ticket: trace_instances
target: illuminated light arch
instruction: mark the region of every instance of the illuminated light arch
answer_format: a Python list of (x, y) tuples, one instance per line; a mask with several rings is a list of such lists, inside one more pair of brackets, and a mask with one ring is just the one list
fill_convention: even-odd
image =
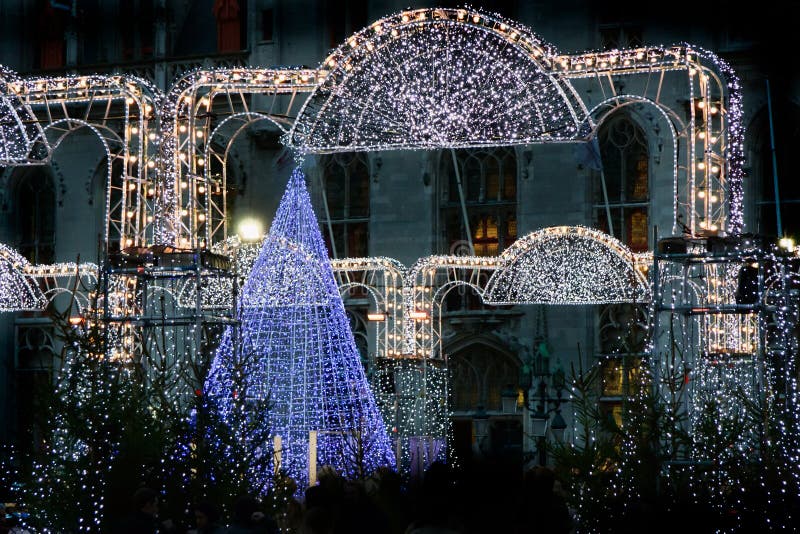
[(91, 310), (91, 292), (96, 289), (99, 270), (98, 265), (90, 262), (78, 264), (74, 262), (63, 262), (59, 263), (38, 265), (27, 264), (22, 271), (31, 284), (35, 286), (42, 291), (47, 300), (42, 308), (51, 303), (62, 294), (68, 294), (73, 300), (74, 312), (83, 315)]
[(485, 302), (492, 304), (590, 304), (650, 301), (650, 289), (644, 276), (636, 267), (636, 257), (626, 246), (614, 238), (601, 232), (580, 226), (561, 226), (547, 228), (530, 234), (517, 241), (503, 253), (504, 266), (492, 275), (485, 290)]
[(307, 100), (288, 136), (288, 144), (306, 153), (316, 153), (414, 148), (470, 147), (575, 140), (587, 111), (570, 85), (552, 70), (553, 48), (518, 23), (480, 12), (463, 9), (420, 9), (396, 14), (375, 22), (352, 36), (322, 63), (319, 72), (325, 77)]
[[(212, 213), (226, 211), (218, 195), (198, 194), (198, 186), (206, 186), (207, 175), (204, 171), (208, 142), (212, 136), (209, 114), (216, 113), (223, 115), (252, 114), (251, 104), (246, 97), (257, 94), (272, 98), (269, 110), (259, 113), (266, 116), (284, 132), (288, 130), (300, 104), (298, 94), (311, 92), (318, 82), (316, 69), (273, 69), (238, 67), (219, 69), (200, 69), (186, 73), (175, 81), (161, 104), (161, 144), (159, 148), (159, 186), (156, 198), (154, 242), (182, 246), (210, 246), (227, 238), (221, 231), (211, 232)], [(281, 99), (285, 96), (288, 104)]]
[(41, 133), (41, 126), (28, 105), (16, 95), (15, 84), (19, 79), (16, 73), (0, 65), (0, 166), (9, 166), (35, 164), (40, 162), (29, 158), (32, 139)]
[(38, 287), (25, 276), (24, 271), (29, 264), (28, 260), (12, 248), (0, 243), (0, 312), (4, 312), (31, 310), (40, 310), (45, 307), (47, 300)]
[(92, 128), (104, 144), (114, 147), (114, 156), (121, 160), (125, 169), (112, 185), (114, 211), (107, 214), (107, 242), (120, 243), (124, 246), (145, 244), (152, 231), (153, 210), (148, 196), (152, 196), (150, 181), (156, 171), (150, 148), (157, 144), (158, 111), (163, 95), (151, 82), (136, 77), (123, 75), (97, 75), (79, 76), (68, 75), (56, 77), (17, 78), (5, 88), (29, 109), (37, 126), (35, 133), (30, 136), (28, 158), (31, 162), (46, 163), (56, 147), (70, 131), (84, 125)]
[(370, 296), (372, 301), (378, 310), (383, 310), (384, 306), (383, 298), (376, 289), (362, 282), (349, 282), (344, 284), (337, 284), (338, 289), (341, 297), (344, 300), (348, 295), (349, 290), (353, 288), (363, 288)]
[(84, 315), (84, 313), (90, 309), (90, 303), (86, 294), (75, 290), (74, 292), (67, 288), (55, 287), (45, 291), (44, 296), (48, 305), (53, 304), (60, 295), (68, 295), (69, 299), (74, 299), (74, 304), (79, 315)]

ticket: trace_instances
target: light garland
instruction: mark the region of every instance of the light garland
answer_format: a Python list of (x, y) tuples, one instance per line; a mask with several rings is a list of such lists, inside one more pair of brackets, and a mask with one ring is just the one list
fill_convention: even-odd
[(518, 144), (576, 139), (580, 120), (585, 110), (550, 72), (552, 48), (521, 25), (481, 12), (450, 9), (420, 9), (396, 14), (375, 22), (352, 36), (319, 66), (325, 78), (306, 103), (287, 139), (287, 144), (303, 152), (328, 152), (409, 148), (436, 148)]
[[(193, 71), (179, 78), (165, 97), (148, 81), (128, 76), (78, 76), (22, 79), (4, 68), (5, 91), (0, 92), (8, 103), (0, 112), (7, 124), (18, 124), (21, 116), (12, 103), (18, 102), (25, 117), (32, 107), (125, 99), (136, 122), (128, 128), (129, 113), (125, 112), (124, 153), (109, 155), (108, 160), (121, 157), (128, 167), (120, 187), (108, 188), (121, 197), (107, 200), (107, 241), (119, 239), (121, 246), (160, 243), (202, 248), (227, 239), (224, 178), (210, 176), (208, 160), (215, 157), (224, 163), (228, 154), (212, 147), (212, 122), (207, 119), (217, 100), (227, 102), (225, 112), (244, 124), (268, 118), (286, 133), (285, 143), (303, 153), (401, 148), (442, 148), (586, 139), (597, 125), (573, 82), (584, 79), (603, 81), (607, 76), (651, 76), (653, 72), (687, 71), (691, 123), (678, 128), (688, 136), (685, 167), (686, 193), (676, 197), (675, 215), (684, 214), (690, 230), (695, 235), (710, 232), (740, 233), (742, 226), (743, 131), (740, 82), (729, 65), (710, 52), (690, 45), (663, 46), (563, 55), (518, 23), (470, 9), (422, 9), (402, 12), (377, 21), (351, 37), (315, 70), (242, 68)], [(297, 94), (312, 92), (294, 123), (232, 103), (245, 94), (291, 95), (290, 108)], [(48, 153), (51, 149), (39, 121), (31, 114), (25, 143), (18, 131), (11, 146), (26, 144), (32, 153), (40, 143)], [(630, 96), (647, 100), (674, 119), (682, 112), (647, 98), (647, 83), (643, 94)], [(464, 110), (464, 102), (481, 103), (481, 108)], [(492, 80), (492, 84), (474, 84), (475, 80)], [(393, 57), (406, 58), (399, 68)]]
[[(243, 67), (231, 69), (200, 69), (185, 74), (173, 83), (160, 108), (161, 124), (158, 164), (159, 179), (156, 190), (154, 243), (187, 247), (206, 247), (228, 238), (225, 200), (226, 190), (225, 177), (210, 176), (209, 147), (214, 140), (209, 115), (214, 109), (215, 99), (222, 102), (229, 114), (242, 116), (249, 122), (262, 119), (265, 114), (251, 113), (243, 99), (245, 94), (272, 95), (294, 95), (311, 91), (318, 83), (316, 70), (298, 68), (272, 69)], [(243, 109), (235, 108), (233, 102), (244, 102)]]
[[(134, 76), (112, 75), (90, 75), (86, 76), (69, 76), (17, 78), (6, 87), (15, 100), (23, 104), (30, 113), (32, 132), (28, 137), (28, 158), (39, 163), (48, 162), (54, 150), (72, 131), (85, 127), (91, 129), (103, 145), (106, 157), (105, 242), (121, 248), (134, 245), (144, 245), (152, 233), (153, 210), (151, 189), (155, 171), (151, 145), (157, 144), (158, 108), (163, 96), (153, 83)], [(116, 160), (123, 163), (124, 172), (116, 175), (112, 172), (112, 165)], [(53, 114), (53, 108), (59, 109), (59, 113)]]
[(20, 81), (16, 73), (0, 65), (0, 166), (23, 165), (31, 163), (31, 150), (32, 140), (41, 134), (41, 127), (29, 107), (15, 93), (13, 86)]
[[(401, 12), (373, 24), (351, 37), (316, 70), (232, 69), (191, 73), (177, 82), (167, 98), (139, 79), (101, 76), (21, 79), (7, 69), (0, 70), (0, 164), (23, 164), (52, 150), (64, 136), (52, 142), (30, 108), (58, 104), (65, 109), (97, 100), (113, 102), (126, 98), (124, 132), (118, 139), (75, 117), (52, 122), (47, 127), (91, 127), (106, 145), (109, 178), (112, 158), (125, 158), (124, 180), (108, 184), (106, 242), (118, 238), (121, 246), (154, 242), (207, 247), (227, 238), (223, 177), (221, 186), (208, 175), (211, 139), (209, 115), (216, 95), (292, 94), (314, 90), (284, 141), (302, 153), (403, 148), (443, 148), (572, 140), (589, 136), (596, 125), (570, 80), (686, 69), (689, 81), (690, 123), (686, 125), (686, 194), (676, 197), (675, 213), (687, 209), (690, 233), (742, 232), (743, 154), (741, 84), (730, 66), (713, 54), (696, 47), (653, 47), (563, 56), (518, 24), (469, 9), (421, 9)], [(441, 353), (441, 300), (450, 284), (465, 283), (491, 304), (533, 303), (576, 304), (648, 300), (649, 292), (644, 274), (650, 258), (633, 254), (614, 239), (589, 229), (546, 229), (518, 241), (498, 259), (427, 257), (401, 276), (402, 288), (381, 288), (402, 310), (382, 349), (376, 396), (383, 409), (397, 399), (393, 389), (422, 392), (423, 401), (400, 407), (394, 418), (398, 461), (406, 456), (412, 437), (448, 435), (446, 367), (429, 366)], [(705, 316), (689, 320), (684, 339), (693, 390), (691, 424), (695, 431), (708, 421), (720, 427), (740, 424), (746, 417), (733, 398), (738, 391), (755, 398), (762, 393), (745, 374), (750, 368), (764, 365), (765, 400), (774, 402), (781, 386), (788, 407), (797, 406), (796, 341), (785, 335), (795, 324), (790, 312), (797, 303), (783, 293), (775, 318), (781, 340), (770, 338), (764, 315), (733, 313), (736, 259), (727, 266), (702, 267), (705, 276), (720, 283), (715, 287), (700, 284)], [(271, 344), (303, 309), (342, 308), (328, 281), (329, 269), (312, 234), (313, 248), (294, 235), (267, 237), (263, 251), (312, 282), (304, 291), (290, 291), (284, 273), (261, 257), (238, 310), (251, 327), (242, 338), (254, 348), (265, 345), (257, 334), (267, 333)], [(41, 309), (45, 297), (34, 283), (72, 276), (91, 277), (90, 270), (20, 264), (15, 252), (0, 245), (0, 310)], [(717, 454), (714, 436), (695, 435), (691, 461), (718, 461), (725, 465), (711, 470), (715, 490), (742, 482), (726, 468), (757, 449), (755, 434), (748, 432), (722, 455)], [(787, 464), (779, 466), (790, 493), (797, 493), (800, 425), (796, 412), (775, 410), (781, 426), (776, 444)], [(107, 293), (109, 313), (122, 320), (139, 312), (125, 277), (117, 278)], [(139, 351), (131, 324), (109, 330), (110, 359), (128, 359)], [(232, 287), (227, 279), (214, 279), (202, 296), (203, 308), (230, 307)], [(215, 370), (223, 389), (214, 390), (223, 412), (233, 405), (224, 401), (236, 381), (222, 362)], [(217, 359), (232, 361), (240, 348), (229, 330)], [(178, 293), (177, 300), (188, 307), (196, 306), (196, 287), (187, 282)], [(756, 359), (759, 348), (788, 361), (785, 365)], [(331, 346), (348, 337), (337, 314)], [(262, 322), (257, 310), (289, 309)], [(350, 259), (335, 271), (368, 268)], [(170, 332), (169, 347), (182, 350), (188, 348)], [(263, 382), (251, 381), (257, 396), (264, 401)], [(264, 115), (248, 111), (242, 122), (264, 119)], [(88, 492), (102, 504), (102, 493), (94, 486)], [(325, 438), (321, 449), (344, 444)], [(350, 347), (337, 354), (350, 363)], [(237, 259), (248, 272), (252, 258)], [(372, 405), (365, 408), (370, 419), (376, 416)], [(358, 387), (364, 382), (351, 365)], [(710, 356), (723, 354), (724, 366)], [(312, 216), (302, 224), (316, 228)], [(677, 185), (677, 155), (672, 176)], [(119, 141), (120, 153), (108, 147)], [(210, 198), (212, 184), (220, 197)]]
[[(798, 281), (796, 256), (746, 239), (729, 243), (723, 252), (707, 250), (705, 242), (687, 242), (687, 252), (659, 254), (654, 265), (658, 278), (655, 299), (656, 327), (653, 335), (651, 378), (655, 391), (674, 432), (665, 437), (664, 485), (685, 480), (695, 504), (707, 505), (717, 513), (739, 521), (745, 517), (770, 530), (796, 521), (796, 502), (800, 489), (799, 448), (800, 418), (798, 407), (796, 322), (797, 296), (792, 294)], [(634, 451), (629, 451), (630, 466), (638, 462)]]
[(237, 314), (241, 322), (241, 340), (235, 338), (232, 330), (228, 330), (219, 348), (205, 389), (222, 415), (230, 414), (237, 393), (232, 388), (234, 374), (241, 373), (244, 378), (246, 395), (254, 400), (269, 399), (270, 432), (282, 440), (280, 465), (254, 471), (251, 476), (260, 482), (272, 479), (272, 469), (283, 468), (298, 484), (298, 492), (309, 484), (309, 433), (316, 430), (318, 437), (317, 457), (319, 465), (330, 465), (349, 476), (365, 476), (381, 466), (393, 466), (395, 461), (383, 423), (368, 386), (355, 344), (304, 182), (300, 169), (293, 173), (267, 238), (243, 288)]
[(583, 227), (551, 227), (531, 234), (517, 241), (503, 253), (504, 268), (493, 274), (486, 287), (485, 301), (494, 304), (539, 303), (558, 304), (580, 304), (626, 302), (643, 302), (650, 299), (649, 289), (646, 279), (634, 266), (635, 262), (634, 255), (618, 240), (601, 232)]
[(28, 261), (12, 248), (0, 243), (0, 312), (7, 311), (40, 310), (46, 306), (46, 299), (37, 285), (29, 280), (25, 275), (25, 270), (29, 265)]
[(720, 94), (718, 97), (726, 104), (724, 120), (720, 112), (718, 135), (726, 135), (727, 140), (722, 151), (712, 145), (710, 150), (718, 152), (720, 161), (725, 163), (727, 176), (727, 181), (722, 191), (728, 212), (726, 222), (728, 232), (732, 234), (740, 234), (744, 227), (744, 203), (743, 199), (744, 191), (743, 183), (744, 177), (744, 134), (742, 89), (740, 79), (729, 63), (712, 52), (696, 46), (685, 45), (698, 55), (698, 58), (711, 62), (723, 78), (718, 82)]

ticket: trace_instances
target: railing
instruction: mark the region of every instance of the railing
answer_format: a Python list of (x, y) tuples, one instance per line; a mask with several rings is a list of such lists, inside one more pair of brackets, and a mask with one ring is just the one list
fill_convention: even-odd
[(34, 69), (21, 74), (25, 76), (30, 76), (75, 74), (79, 75), (94, 74), (123, 74), (135, 76), (154, 81), (163, 90), (167, 89), (165, 84), (170, 83), (189, 71), (200, 68), (204, 69), (241, 67), (247, 65), (249, 57), (249, 51), (243, 50), (237, 52), (207, 55), (196, 55), (173, 58), (147, 58), (126, 62), (108, 62), (85, 65), (63, 66), (53, 69)]

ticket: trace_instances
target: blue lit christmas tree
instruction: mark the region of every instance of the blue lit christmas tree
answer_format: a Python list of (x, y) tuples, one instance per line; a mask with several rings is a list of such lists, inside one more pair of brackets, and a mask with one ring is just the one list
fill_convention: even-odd
[[(348, 477), (362, 477), (382, 466), (394, 466), (394, 458), (387, 433), (365, 376), (301, 171), (297, 169), (293, 173), (272, 225), (249, 277), (242, 288), (237, 314), (241, 322), (239, 339), (230, 331), (224, 336), (213, 363), (206, 387), (206, 395), (224, 419), (236, 420), (240, 411), (266, 408), (270, 433), (281, 438), (280, 468), (296, 481), (300, 492), (309, 484), (309, 436), (311, 431), (317, 432), (317, 466), (331, 466)], [(261, 486), (272, 477), (276, 467), (270, 444), (257, 437), (267, 461), (257, 461), (253, 470), (255, 486)]]

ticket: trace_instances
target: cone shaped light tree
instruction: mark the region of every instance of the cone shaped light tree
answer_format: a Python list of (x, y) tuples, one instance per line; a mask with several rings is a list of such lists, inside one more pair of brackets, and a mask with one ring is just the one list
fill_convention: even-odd
[[(232, 330), (226, 333), (216, 354), (206, 387), (206, 394), (224, 420), (237, 420), (236, 411), (246, 411), (268, 399), (268, 407), (263, 415), (272, 437), (281, 436), (280, 468), (296, 481), (300, 492), (309, 484), (309, 437), (311, 430), (317, 433), (317, 465), (330, 465), (349, 477), (365, 476), (381, 466), (394, 466), (394, 458), (388, 436), (365, 375), (306, 187), (302, 171), (296, 169), (293, 173), (270, 230), (241, 293), (237, 313), (241, 325), (238, 341)], [(277, 454), (272, 453), (272, 459), (256, 462), (258, 467), (251, 470), (259, 487), (273, 476)], [(264, 455), (271, 453), (271, 443), (263, 443)]]

